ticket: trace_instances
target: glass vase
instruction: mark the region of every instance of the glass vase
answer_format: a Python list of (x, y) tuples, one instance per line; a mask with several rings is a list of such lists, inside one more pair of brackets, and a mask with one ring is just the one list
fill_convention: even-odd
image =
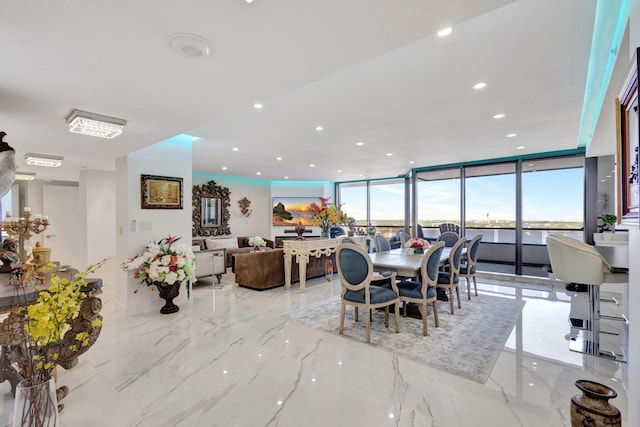
[(333, 277), (334, 268), (333, 265), (333, 261), (330, 259), (328, 259), (325, 264), (325, 278), (327, 282), (331, 282)]
[(14, 410), (14, 418), (13, 427), (58, 427), (58, 407), (55, 384), (55, 380), (52, 378), (47, 381), (32, 385), (29, 379), (22, 380), (16, 387)]

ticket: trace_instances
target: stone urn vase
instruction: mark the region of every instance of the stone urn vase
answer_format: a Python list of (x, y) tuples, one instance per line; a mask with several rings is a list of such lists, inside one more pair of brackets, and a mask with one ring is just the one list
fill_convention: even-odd
[(162, 286), (156, 283), (156, 287), (158, 290), (160, 298), (165, 299), (165, 305), (160, 309), (160, 313), (165, 314), (175, 313), (175, 312), (179, 311), (179, 307), (173, 303), (173, 299), (179, 295), (180, 283), (175, 283), (172, 285), (166, 285)]
[(575, 385), (582, 391), (582, 395), (579, 394), (572, 397), (571, 402), (571, 427), (595, 427), (604, 426), (621, 427), (621, 414), (619, 410), (608, 402), (611, 399), (617, 397), (617, 393), (608, 386), (588, 380), (576, 380)]

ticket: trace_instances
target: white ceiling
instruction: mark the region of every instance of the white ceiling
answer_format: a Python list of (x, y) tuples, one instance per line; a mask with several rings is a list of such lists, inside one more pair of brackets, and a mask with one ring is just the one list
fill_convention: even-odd
[[(204, 139), (193, 144), (193, 170), (266, 179), (316, 180), (337, 181), (396, 176), (414, 167), (576, 148), (595, 10), (596, 0), (401, 0), (328, 0), (312, 2), (297, 0), (255, 0), (251, 5), (242, 0), (113, 0), (106, 2), (20, 0), (0, 0), (0, 129), (8, 133), (6, 140), (18, 151), (19, 170), (36, 172), (41, 179), (78, 180), (80, 168), (115, 171), (115, 158), (184, 132)], [(111, 141), (68, 133), (64, 118), (74, 108), (129, 120), (124, 134)], [(212, 42), (212, 56), (203, 59), (183, 58), (169, 48), (168, 38), (172, 33), (196, 33)], [(66, 159), (61, 169), (26, 167), (22, 155), (27, 152), (61, 155)], [(453, 33), (444, 39), (436, 36), (437, 30), (452, 25)], [(480, 92), (471, 88), (479, 80), (489, 85)], [(500, 111), (508, 115), (497, 121), (492, 116)], [(261, 111), (252, 107), (257, 101), (265, 105)], [(315, 132), (316, 125), (324, 126), (324, 132)]]

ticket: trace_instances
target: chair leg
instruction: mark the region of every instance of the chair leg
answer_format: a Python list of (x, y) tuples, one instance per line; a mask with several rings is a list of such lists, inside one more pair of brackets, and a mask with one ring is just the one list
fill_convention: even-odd
[(475, 296), (477, 296), (478, 295), (477, 290), (477, 285), (476, 276), (475, 274), (471, 277), (473, 277), (474, 287), (475, 292)]
[(370, 331), (371, 319), (369, 315), (367, 315), (365, 316), (366, 320), (366, 342), (369, 343), (370, 343)]
[(458, 309), (461, 309), (461, 303), (460, 290), (459, 286), (456, 286), (456, 292), (458, 304)]
[(471, 300), (471, 279), (470, 275), (466, 275), (467, 289), (468, 300)]
[(421, 312), (423, 323), (423, 336), (427, 336), (427, 316), (428, 314), (427, 309), (427, 305), (425, 301), (421, 306)]
[(397, 302), (393, 305), (395, 305), (395, 319), (396, 329), (396, 333), (399, 333), (399, 302)]
[(389, 323), (389, 306), (385, 306), (385, 323), (385, 327), (387, 327), (388, 329)]
[(339, 334), (343, 334), (344, 325), (345, 313), (346, 308), (346, 304), (342, 300), (341, 309), (340, 326), (339, 330)]
[(451, 288), (449, 288), (449, 293), (450, 309), (450, 313), (453, 314), (454, 314), (454, 296), (453, 289)]
[(437, 301), (433, 301), (434, 320), (436, 328), (437, 327), (439, 327), (438, 311), (437, 306)]
[(409, 303), (407, 302), (409, 301), (404, 301), (403, 310), (403, 316), (406, 317), (407, 315), (407, 307)]
[(354, 316), (355, 322), (358, 322), (358, 307), (356, 307), (358, 306), (354, 307)]

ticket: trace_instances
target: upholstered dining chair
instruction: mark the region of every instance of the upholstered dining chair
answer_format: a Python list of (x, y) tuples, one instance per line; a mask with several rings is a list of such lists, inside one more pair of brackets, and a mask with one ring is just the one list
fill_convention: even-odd
[(461, 309), (461, 302), (459, 286), (459, 271), (461, 263), (461, 257), (463, 246), (467, 240), (462, 237), (455, 243), (451, 249), (449, 256), (449, 259), (446, 271), (439, 271), (436, 288), (444, 289), (449, 291), (450, 312), (454, 315), (454, 294), (453, 290), (455, 289), (458, 303), (458, 309)]
[(466, 261), (461, 264), (459, 274), (465, 276), (467, 284), (467, 290), (468, 300), (471, 300), (471, 279), (473, 279), (475, 296), (477, 296), (477, 284), (476, 280), (477, 262), (479, 246), (483, 236), (481, 235), (477, 235), (467, 244)]
[(403, 231), (399, 231), (397, 234), (398, 238), (400, 241), (402, 246), (404, 247), (404, 244), (411, 239), (411, 236), (407, 233)]
[(437, 241), (441, 241), (444, 242), (446, 247), (453, 247), (460, 237), (457, 233), (450, 231), (445, 231), (438, 236)]
[(340, 244), (336, 251), (337, 269), (341, 284), (341, 312), (339, 333), (343, 335), (346, 305), (354, 306), (354, 316), (356, 323), (358, 319), (358, 308), (364, 308), (366, 321), (366, 343), (370, 342), (371, 309), (385, 307), (385, 327), (389, 326), (389, 306), (394, 306), (395, 312), (395, 331), (399, 334), (399, 294), (394, 273), (389, 277), (390, 287), (379, 286), (371, 284), (374, 273), (371, 260), (367, 252), (358, 245), (348, 244)]
[(374, 243), (376, 252), (385, 252), (391, 250), (391, 246), (389, 242), (384, 236), (380, 235), (375, 235), (374, 239)]
[(400, 297), (400, 301), (404, 301), (404, 316), (406, 317), (408, 303), (414, 303), (419, 304), (421, 314), (423, 322), (423, 335), (427, 337), (427, 305), (432, 302), (433, 306), (434, 320), (437, 328), (439, 324), (437, 306), (437, 297), (436, 288), (439, 271), (439, 260), (444, 247), (444, 242), (435, 242), (428, 250), (422, 259), (421, 270), (421, 282), (409, 281), (409, 280), (398, 283), (398, 288)]
[(355, 240), (350, 237), (346, 236), (342, 238), (340, 242), (342, 244), (348, 243), (351, 244), (357, 244)]
[(460, 226), (457, 225), (452, 223), (443, 223), (439, 225), (439, 226), (440, 233), (449, 232), (447, 231), (455, 232), (459, 237), (460, 233)]

